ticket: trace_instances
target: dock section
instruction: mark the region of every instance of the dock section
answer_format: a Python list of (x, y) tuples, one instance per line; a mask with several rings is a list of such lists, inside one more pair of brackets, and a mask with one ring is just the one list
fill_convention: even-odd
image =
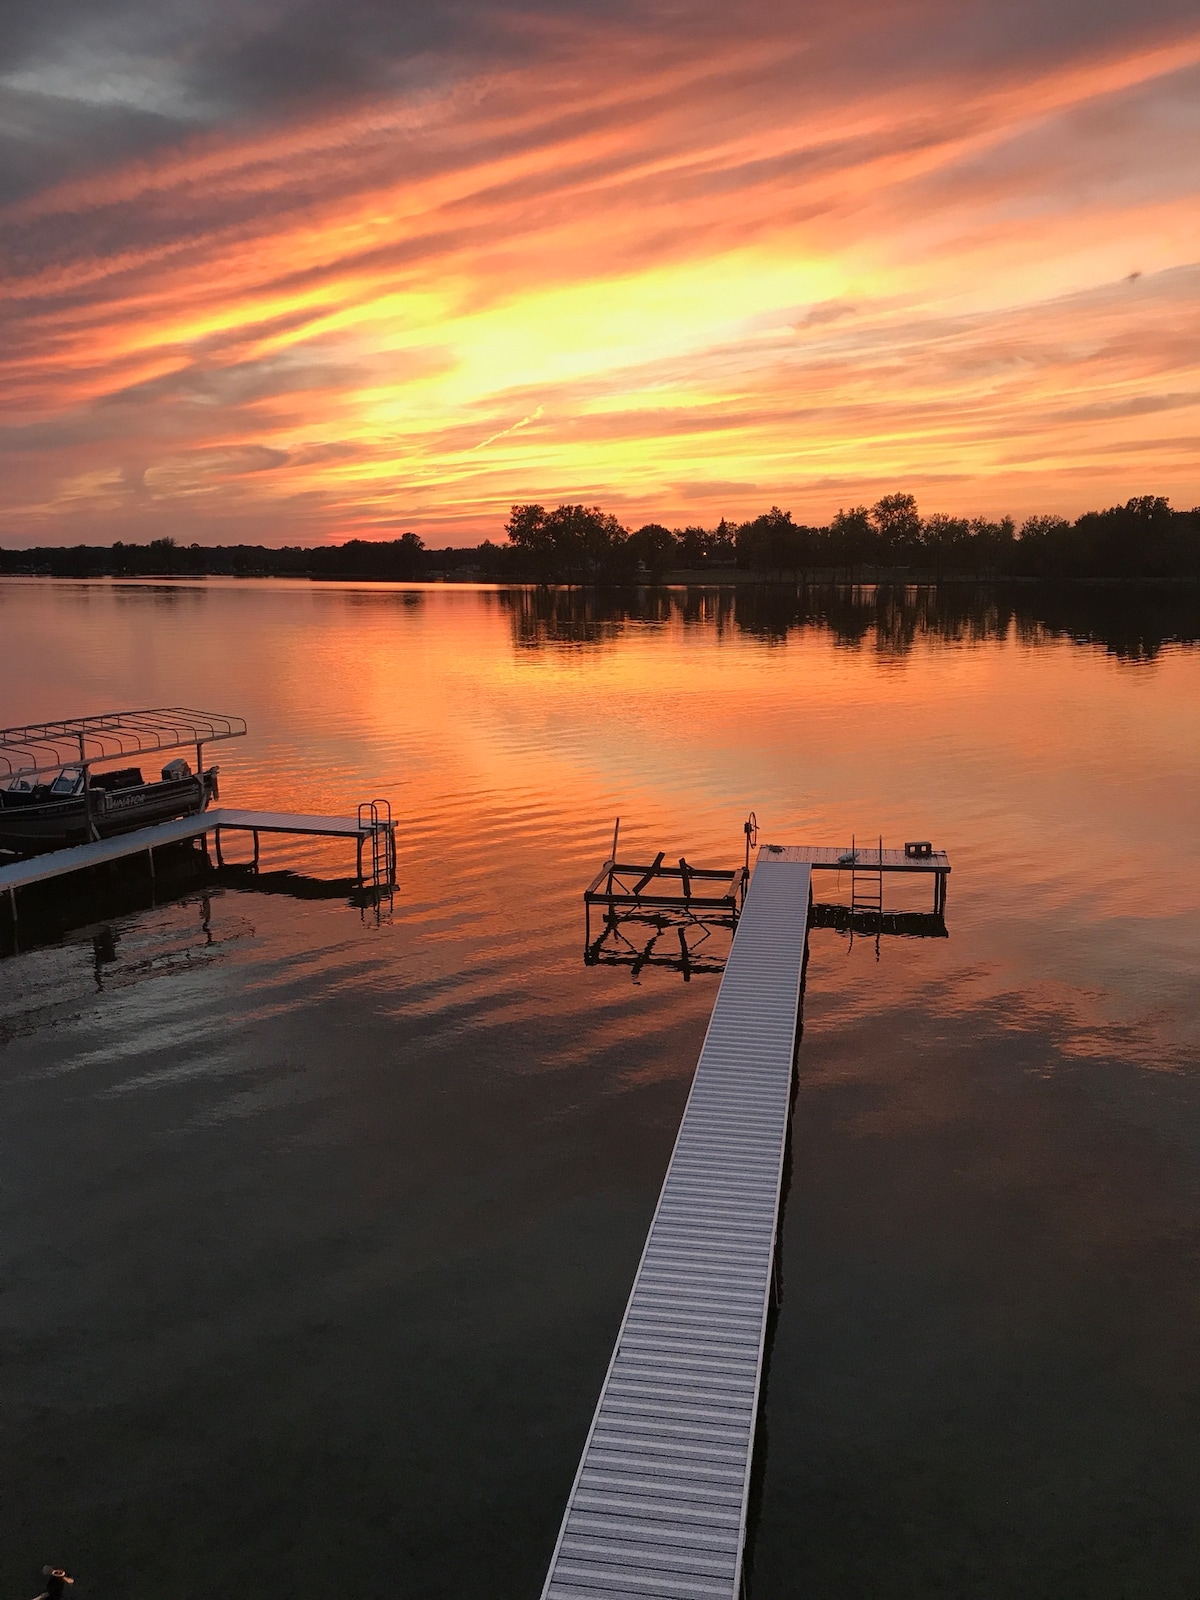
[(253, 834), (256, 865), (258, 860), (258, 836), (262, 833), (351, 838), (356, 841), (359, 877), (363, 876), (363, 849), (379, 846), (385, 858), (382, 867), (373, 863), (374, 872), (387, 871), (389, 883), (394, 879), (395, 856), (394, 827), (389, 812), (381, 811), (382, 801), (361, 806), (358, 817), (348, 818), (215, 808), (148, 827), (130, 831), (88, 843), (47, 852), (0, 865), (0, 896), (7, 891), (15, 918), (16, 890), (110, 862), (147, 854), (152, 872), (154, 849), (214, 833), (220, 858), (220, 834), (225, 829)]
[(542, 1600), (736, 1600), (741, 1583), (749, 1490), (789, 1116), (812, 866), (767, 848), (759, 852), (669, 1166), (553, 1554)]
[[(947, 852), (926, 847), (927, 853), (911, 854), (913, 847), (885, 848), (880, 840), (879, 845), (845, 846), (767, 846), (772, 854), (782, 859), (809, 864), (814, 872), (823, 871), (849, 874), (852, 880), (877, 878), (881, 887), (884, 874), (932, 876), (934, 884), (933, 915), (945, 914), (950, 863)], [(882, 888), (880, 888), (880, 910), (882, 906)]]

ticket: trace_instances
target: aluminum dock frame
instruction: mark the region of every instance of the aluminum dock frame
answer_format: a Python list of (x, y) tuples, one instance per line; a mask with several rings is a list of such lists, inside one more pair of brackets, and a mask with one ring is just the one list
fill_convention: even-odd
[(15, 926), (17, 915), (17, 890), (100, 865), (145, 854), (153, 877), (155, 849), (214, 834), (218, 863), (222, 865), (221, 836), (224, 829), (253, 835), (254, 865), (258, 863), (260, 833), (350, 838), (356, 841), (358, 878), (365, 882), (364, 849), (369, 852), (375, 885), (387, 887), (395, 882), (395, 828), (387, 801), (373, 801), (360, 804), (356, 818), (348, 818), (216, 808), (95, 841), (0, 864), (0, 895), (7, 895)]
[(544, 1600), (735, 1600), (741, 1589), (750, 1481), (772, 1286), (810, 902), (811, 865), (767, 846), (760, 850), (661, 1192), (569, 1499), (542, 1596)]

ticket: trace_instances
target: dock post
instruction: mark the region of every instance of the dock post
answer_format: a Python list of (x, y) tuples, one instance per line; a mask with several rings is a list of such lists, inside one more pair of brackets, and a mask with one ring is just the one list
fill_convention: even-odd
[(10, 886), (8, 891), (14, 929), (17, 923), (17, 907), (15, 887)]
[(224, 864), (221, 843), (221, 830), (218, 824), (214, 829), (215, 848), (218, 867), (223, 868)]
[(150, 875), (153, 881), (156, 875), (153, 851), (153, 846), (147, 848), (147, 854), (148, 858)]
[(259, 867), (260, 847), (259, 833), (258, 829), (252, 829), (253, 847), (253, 865), (256, 873)]

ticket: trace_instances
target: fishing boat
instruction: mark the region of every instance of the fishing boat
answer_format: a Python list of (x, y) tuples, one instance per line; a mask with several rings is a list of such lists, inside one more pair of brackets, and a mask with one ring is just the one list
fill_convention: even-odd
[[(203, 811), (218, 795), (218, 766), (204, 766), (204, 745), (246, 735), (244, 719), (183, 708), (158, 708), (110, 713), (0, 730), (0, 850), (29, 855), (101, 839)], [(161, 766), (159, 778), (148, 781), (143, 772), (144, 758), (194, 747), (197, 767), (178, 755)], [(130, 756), (143, 757), (142, 765), (128, 765)]]

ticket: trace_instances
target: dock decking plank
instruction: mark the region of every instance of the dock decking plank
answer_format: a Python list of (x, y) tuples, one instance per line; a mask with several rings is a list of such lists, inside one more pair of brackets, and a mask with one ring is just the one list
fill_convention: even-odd
[(543, 1592), (543, 1600), (736, 1600), (742, 1567), (746, 1512), (789, 1110), (813, 862), (763, 849), (758, 857), (647, 1241), (571, 1492)]

